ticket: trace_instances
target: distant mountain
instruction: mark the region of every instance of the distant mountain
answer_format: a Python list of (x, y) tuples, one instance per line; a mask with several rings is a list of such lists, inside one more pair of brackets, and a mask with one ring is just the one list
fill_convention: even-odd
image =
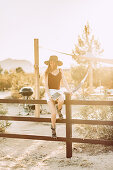
[(1, 61), (0, 60), (0, 64), (3, 69), (4, 70), (8, 70), (8, 71), (12, 69), (16, 69), (18, 67), (22, 67), (23, 70), (27, 73), (33, 73), (34, 71), (34, 67), (32, 63), (30, 61), (26, 60), (18, 60), (9, 58)]
[[(29, 73), (33, 73), (34, 71), (34, 67), (32, 63), (30, 61), (26, 60), (18, 60), (9, 58), (1, 61), (0, 60), (0, 65), (3, 69), (4, 70), (9, 70), (7, 71), (13, 70), (19, 67), (23, 67), (21, 68), (25, 71), (23, 72)], [(40, 65), (39, 67), (39, 71), (41, 74), (45, 74), (44, 73), (47, 67), (45, 66), (41, 67)], [(67, 69), (63, 69), (66, 71), (70, 70), (66, 68)]]

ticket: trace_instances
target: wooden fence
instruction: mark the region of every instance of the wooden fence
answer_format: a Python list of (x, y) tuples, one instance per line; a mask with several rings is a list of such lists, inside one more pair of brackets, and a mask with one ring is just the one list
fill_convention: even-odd
[[(44, 136), (30, 135), (14, 134), (4, 133), (0, 133), (0, 137), (13, 138), (27, 139), (40, 140), (55, 141), (59, 141), (66, 142), (66, 156), (67, 158), (71, 158), (72, 156), (72, 142), (81, 143), (99, 144), (106, 145), (112, 145), (113, 147), (113, 140), (107, 140), (91, 139), (73, 138), (72, 137), (72, 124), (80, 124), (99, 125), (106, 125), (113, 126), (113, 121), (109, 121), (91, 120), (86, 120), (76, 119), (72, 119), (71, 112), (71, 105), (113, 105), (113, 101), (102, 101), (76, 100), (71, 100), (70, 95), (68, 94), (66, 94), (66, 99), (64, 102), (66, 110), (66, 119), (61, 120), (57, 119), (56, 123), (66, 123), (66, 137), (57, 137), (56, 139), (49, 136)], [(6, 120), (23, 121), (42, 122), (51, 122), (51, 119), (49, 118), (42, 118), (30, 117), (4, 116), (0, 116), (0, 120)], [(47, 101), (45, 100), (24, 100), (20, 99), (16, 100), (10, 99), (0, 99), (0, 103), (9, 103), (34, 104), (47, 104)]]

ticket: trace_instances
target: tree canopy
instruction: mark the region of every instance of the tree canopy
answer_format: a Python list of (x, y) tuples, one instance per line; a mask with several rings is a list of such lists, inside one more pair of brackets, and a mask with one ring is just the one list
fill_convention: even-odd
[[(78, 42), (75, 46), (75, 49), (73, 50), (72, 51), (73, 56), (72, 56), (74, 60), (77, 60), (75, 61), (79, 64), (87, 64), (88, 62), (87, 57), (96, 57), (102, 53), (103, 51), (103, 49), (102, 49), (100, 44), (98, 40), (95, 40), (95, 38), (93, 34), (91, 33), (91, 29), (89, 25), (89, 23), (87, 23), (84, 27), (83, 32), (81, 36), (79, 34), (78, 38)], [(85, 58), (82, 58), (83, 57)]]

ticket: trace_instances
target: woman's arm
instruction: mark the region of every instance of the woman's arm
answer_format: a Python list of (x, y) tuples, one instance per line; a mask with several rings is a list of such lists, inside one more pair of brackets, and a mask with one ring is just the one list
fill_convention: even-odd
[(66, 88), (69, 93), (73, 93), (72, 92), (70, 88), (64, 75), (63, 70), (61, 70), (62, 75), (62, 79), (64, 87)]

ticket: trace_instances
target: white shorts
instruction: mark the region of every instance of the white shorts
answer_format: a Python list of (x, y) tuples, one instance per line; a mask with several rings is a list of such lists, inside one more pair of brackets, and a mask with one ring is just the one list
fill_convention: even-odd
[[(54, 89), (49, 89), (49, 92), (51, 96), (56, 93), (57, 93), (57, 92), (61, 94), (64, 99), (65, 97), (64, 92), (62, 90)], [(45, 96), (48, 103), (50, 100), (51, 100), (46, 92)]]

